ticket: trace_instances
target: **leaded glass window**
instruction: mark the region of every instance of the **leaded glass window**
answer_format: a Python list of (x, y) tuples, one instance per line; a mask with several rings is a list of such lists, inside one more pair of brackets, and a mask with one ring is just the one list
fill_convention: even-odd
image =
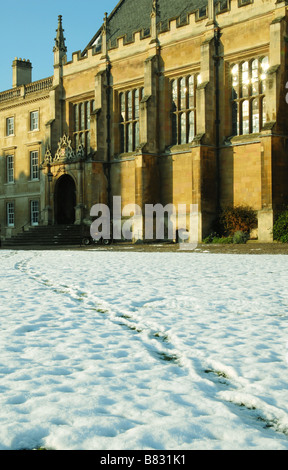
[(74, 145), (75, 149), (77, 150), (80, 144), (84, 146), (87, 154), (89, 154), (91, 150), (90, 145), (91, 138), (90, 134), (91, 122), (91, 114), (94, 109), (94, 100), (86, 100), (88, 101), (81, 102), (74, 105), (73, 110), (74, 129), (73, 133)]
[(266, 56), (252, 59), (252, 60), (234, 64), (231, 68), (232, 114), (232, 131), (233, 135), (239, 135), (253, 133), (259, 133), (266, 122), (266, 101), (265, 96), (267, 76), (267, 72), (269, 68), (269, 58)]
[(172, 137), (172, 145), (185, 144), (192, 142), (195, 136), (196, 127), (196, 90), (197, 80), (195, 75), (191, 75), (171, 80), (172, 117), (171, 115)]
[(140, 127), (139, 123), (140, 115), (140, 105), (144, 92), (143, 88), (137, 88), (137, 89), (126, 91), (121, 92), (119, 95), (120, 121), (119, 125), (120, 129), (120, 153), (134, 152), (139, 147), (140, 143)]

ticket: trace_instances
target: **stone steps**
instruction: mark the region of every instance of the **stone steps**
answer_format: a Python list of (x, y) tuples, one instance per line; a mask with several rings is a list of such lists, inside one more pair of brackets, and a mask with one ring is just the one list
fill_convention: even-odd
[(36, 247), (55, 246), (53, 247), (61, 246), (76, 245), (80, 246), (83, 238), (83, 227), (74, 225), (67, 225), (63, 226), (40, 226), (31, 228), (27, 231), (19, 233), (11, 238), (2, 241), (1, 248), (12, 248), (27, 247), (31, 248)]

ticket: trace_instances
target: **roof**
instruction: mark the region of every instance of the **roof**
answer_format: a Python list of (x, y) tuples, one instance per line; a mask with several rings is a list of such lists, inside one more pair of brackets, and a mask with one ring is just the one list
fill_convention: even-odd
[[(126, 36), (127, 41), (132, 40), (135, 32), (142, 30), (144, 35), (150, 35), (152, 4), (152, 0), (120, 0), (112, 12), (108, 17), (107, 22), (107, 38), (110, 43), (110, 47), (116, 46), (118, 37)], [(199, 9), (206, 8), (209, 0), (158, 0), (158, 16), (157, 23), (161, 25), (161, 30), (167, 29), (169, 20), (180, 17), (180, 22), (187, 20), (187, 15)], [(86, 47), (84, 52), (90, 47), (94, 45), (101, 34), (101, 27)]]

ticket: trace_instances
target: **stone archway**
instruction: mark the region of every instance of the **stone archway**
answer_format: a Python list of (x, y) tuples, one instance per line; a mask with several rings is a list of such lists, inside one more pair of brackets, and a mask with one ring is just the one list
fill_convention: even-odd
[(75, 223), (75, 217), (76, 195), (76, 186), (73, 178), (67, 174), (60, 177), (56, 184), (55, 189), (54, 203), (55, 213), (55, 223), (59, 225), (70, 225)]

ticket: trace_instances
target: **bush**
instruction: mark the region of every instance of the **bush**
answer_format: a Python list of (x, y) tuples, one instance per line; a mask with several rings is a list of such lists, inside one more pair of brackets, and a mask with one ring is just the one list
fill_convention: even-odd
[(257, 217), (257, 213), (251, 207), (245, 206), (238, 206), (234, 207), (228, 207), (223, 210), (220, 216), (220, 223), (223, 228), (223, 232), (227, 235), (233, 236), (238, 232), (242, 232), (246, 234), (250, 233), (252, 229), (256, 228), (258, 223)]
[(288, 243), (288, 208), (282, 212), (278, 217), (273, 227), (273, 239), (284, 243)]
[(211, 233), (209, 236), (204, 239), (203, 238), (203, 243), (208, 244), (212, 244), (210, 243), (217, 244), (228, 244), (233, 243), (233, 237), (221, 237), (217, 234), (215, 233)]
[(236, 244), (246, 244), (249, 238), (249, 235), (247, 233), (240, 231), (238, 231), (234, 234), (233, 239), (233, 243)]

